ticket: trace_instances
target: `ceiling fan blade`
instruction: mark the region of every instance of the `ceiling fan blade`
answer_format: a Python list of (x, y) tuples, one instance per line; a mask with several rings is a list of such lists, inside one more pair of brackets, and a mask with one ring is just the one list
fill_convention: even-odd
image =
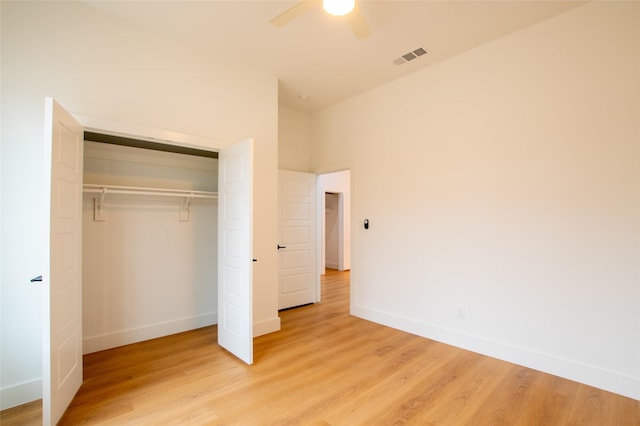
[(292, 20), (299, 16), (316, 5), (316, 0), (302, 0), (297, 3), (288, 9), (273, 18), (268, 22), (277, 27), (281, 27), (288, 23)]
[(360, 40), (367, 38), (372, 35), (369, 27), (364, 17), (360, 11), (359, 5), (358, 7), (357, 3), (355, 8), (348, 16), (351, 27), (357, 39)]

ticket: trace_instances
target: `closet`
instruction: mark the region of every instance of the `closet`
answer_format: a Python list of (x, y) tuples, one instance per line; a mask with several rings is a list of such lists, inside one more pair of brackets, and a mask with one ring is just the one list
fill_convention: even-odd
[(218, 160), (215, 152), (186, 149), (149, 142), (85, 133), (83, 187), (83, 340), (84, 354), (201, 327), (217, 323), (217, 212)]

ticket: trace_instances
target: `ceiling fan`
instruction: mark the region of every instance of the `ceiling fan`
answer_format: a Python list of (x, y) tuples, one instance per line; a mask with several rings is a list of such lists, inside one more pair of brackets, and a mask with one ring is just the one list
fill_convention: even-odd
[[(328, 13), (335, 16), (345, 16), (347, 19), (355, 35), (358, 40), (364, 39), (370, 36), (371, 34), (368, 24), (361, 13), (354, 0), (322, 0), (323, 9)], [(305, 12), (320, 5), (318, 0), (301, 0), (288, 9), (271, 19), (269, 22), (276, 27), (282, 27)]]

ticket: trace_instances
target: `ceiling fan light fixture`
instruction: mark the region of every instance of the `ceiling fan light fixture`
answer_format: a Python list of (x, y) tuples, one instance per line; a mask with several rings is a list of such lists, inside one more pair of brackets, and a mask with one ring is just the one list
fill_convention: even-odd
[(323, 7), (326, 12), (332, 15), (337, 16), (341, 16), (345, 15), (349, 13), (354, 9), (355, 5), (355, 0), (323, 0)]

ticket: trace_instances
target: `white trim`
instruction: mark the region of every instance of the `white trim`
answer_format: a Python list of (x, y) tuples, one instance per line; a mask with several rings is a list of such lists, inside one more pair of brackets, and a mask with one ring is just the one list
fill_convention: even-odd
[(253, 336), (256, 337), (274, 332), (280, 331), (281, 327), (280, 317), (275, 317), (270, 319), (269, 319), (258, 322), (253, 322)]
[(326, 263), (325, 265), (326, 260), (325, 233), (326, 224), (325, 223), (326, 219), (325, 210), (326, 209), (325, 188), (318, 186), (320, 175), (316, 175), (317, 195), (317, 220), (316, 241), (317, 265), (316, 269), (317, 281), (317, 290), (318, 296), (317, 300), (320, 301), (321, 289), (321, 280), (320, 276), (325, 273)]
[(322, 297), (322, 288), (321, 275), (325, 273), (325, 260), (326, 256), (325, 251), (325, 211), (326, 207), (325, 202), (325, 188), (319, 186), (319, 175), (316, 175), (316, 256), (316, 301), (321, 303)]
[(541, 371), (638, 400), (640, 400), (640, 379), (605, 370), (592, 366), (534, 351), (525, 348), (513, 346), (502, 342), (484, 338), (429, 324), (419, 322), (372, 309), (359, 305), (352, 305), (351, 314), (358, 317), (420, 336), (474, 352)]
[(5, 387), (0, 390), (0, 410), (3, 410), (37, 400), (42, 398), (42, 393), (43, 387), (41, 379), (36, 379), (31, 381), (25, 382), (15, 385)]
[(200, 315), (158, 323), (132, 329), (118, 331), (97, 336), (87, 337), (83, 338), (83, 353), (86, 354), (138, 342), (165, 336), (195, 329), (211, 325), (217, 324), (218, 315), (217, 311)]
[(337, 270), (340, 270), (340, 266), (339, 263), (329, 262), (327, 263), (325, 259), (325, 268)]
[(344, 271), (344, 207), (344, 193), (339, 191), (338, 196), (338, 237), (337, 235), (338, 243), (338, 265), (337, 269), (340, 271)]
[(85, 131), (89, 131), (101, 133), (105, 133), (116, 136), (128, 137), (148, 141), (163, 143), (178, 146), (193, 148), (218, 150), (232, 144), (232, 142), (214, 138), (189, 134), (175, 131), (161, 129), (104, 119), (101, 118), (72, 113), (73, 117), (80, 122)]

